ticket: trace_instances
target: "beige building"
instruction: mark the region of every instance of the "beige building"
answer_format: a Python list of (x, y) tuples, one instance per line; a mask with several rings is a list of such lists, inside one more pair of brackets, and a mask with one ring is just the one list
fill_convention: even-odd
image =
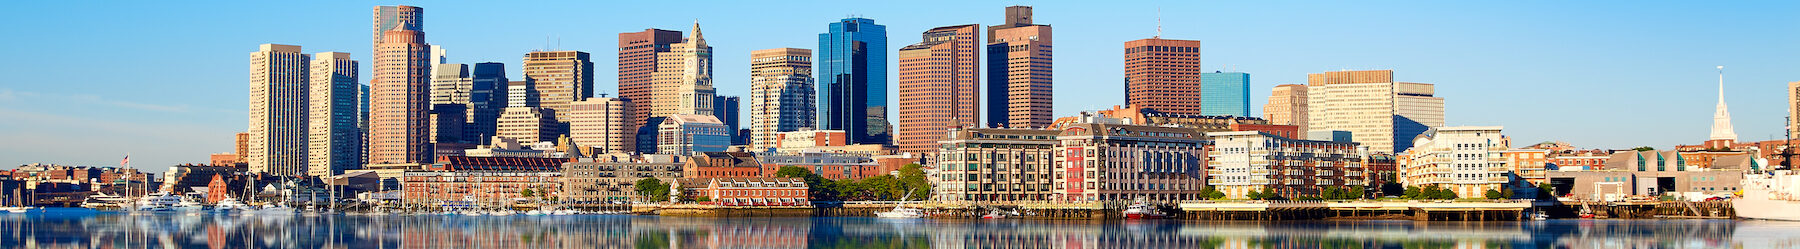
[(653, 95), (649, 117), (666, 117), (677, 114), (713, 115), (714, 90), (712, 84), (712, 48), (705, 42), (697, 21), (692, 31), (684, 42), (672, 44), (669, 52), (660, 52), (656, 57), (657, 69), (652, 75)]
[(538, 97), (536, 106), (553, 110), (556, 114), (556, 120), (567, 121), (570, 114), (570, 106), (573, 102), (582, 100), (592, 96), (594, 84), (594, 69), (588, 53), (579, 51), (537, 51), (528, 53), (524, 57), (524, 74), (527, 81), (531, 81)]
[(370, 82), (370, 101), (367, 136), (369, 146), (367, 150), (369, 164), (396, 164), (427, 163), (432, 160), (433, 149), (428, 136), (430, 127), (428, 94), (429, 90), (429, 46), (425, 43), (422, 8), (407, 6), (376, 6), (374, 22), (375, 41), (372, 78)]
[(1292, 84), (1282, 84), (1274, 87), (1264, 108), (1263, 118), (1268, 120), (1269, 124), (1280, 125), (1292, 125), (1297, 126), (1299, 131), (1297, 139), (1308, 139), (1304, 136), (1308, 130), (1308, 97), (1306, 85)]
[(785, 48), (752, 51), (750, 108), (751, 134), (750, 147), (760, 150), (777, 147), (777, 133), (792, 131), (815, 127), (815, 96), (811, 49)]
[(573, 113), (570, 114), (569, 131), (570, 138), (582, 151), (582, 155), (592, 155), (614, 153), (629, 153), (635, 151), (635, 128), (630, 120), (631, 110), (629, 101), (614, 97), (597, 97), (575, 102), (571, 106)]
[(903, 47), (898, 51), (898, 95), (899, 127), (896, 142), (901, 151), (922, 154), (938, 152), (938, 141), (945, 139), (945, 129), (955, 126), (966, 127), (980, 127), (980, 93), (979, 84), (981, 80), (980, 57), (983, 50), (978, 26), (972, 24), (933, 28), (923, 33), (921, 42)]
[(1202, 130), (1191, 128), (1112, 124), (1084, 122), (1061, 127), (1056, 156), (1060, 169), (1056, 172), (1055, 191), (1060, 196), (1053, 199), (1072, 201), (1127, 201), (1141, 198), (1152, 202), (1163, 202), (1201, 199), (1207, 180), (1206, 170), (1209, 141)]
[(250, 173), (272, 173), (280, 175), (295, 175), (307, 173), (309, 134), (309, 93), (310, 55), (301, 53), (301, 46), (273, 44), (262, 44), (256, 52), (251, 53), (249, 117), (249, 136), (247, 157)]
[(1399, 156), (1400, 184), (1407, 186), (1434, 186), (1456, 192), (1460, 198), (1484, 198), (1487, 190), (1502, 190), (1512, 179), (1513, 168), (1507, 165), (1507, 159), (1502, 155), (1510, 149), (1509, 139), (1501, 134), (1502, 126), (1459, 126), (1435, 128), (1419, 136), (1411, 143), (1415, 145)]
[(933, 185), (933, 200), (957, 202), (962, 201), (979, 203), (1023, 201), (1049, 201), (1055, 196), (1056, 175), (1060, 170), (1055, 161), (1060, 130), (1015, 128), (955, 128), (949, 130), (949, 139), (942, 141), (936, 162), (937, 176)]
[(346, 170), (361, 169), (362, 134), (359, 124), (359, 102), (358, 62), (350, 59), (350, 54), (338, 52), (316, 53), (310, 69), (309, 138), (308, 151), (309, 165), (308, 174), (314, 176), (329, 176), (341, 174)]
[(630, 162), (574, 162), (564, 163), (562, 167), (562, 191), (558, 195), (574, 207), (596, 207), (602, 204), (636, 201), (658, 201), (643, 198), (639, 196), (635, 186), (637, 181), (647, 178), (653, 178), (666, 182), (672, 182), (682, 177), (682, 163), (662, 162), (651, 162), (635, 160)]
[(1329, 131), (1334, 130), (1350, 132), (1354, 141), (1369, 147), (1371, 152), (1401, 152), (1412, 145), (1407, 141), (1433, 127), (1444, 126), (1443, 98), (1435, 97), (1433, 84), (1394, 82), (1391, 70), (1373, 70), (1369, 71), (1344, 71), (1309, 74), (1307, 92), (1307, 131)]
[(505, 138), (516, 139), (519, 143), (528, 144), (554, 141), (561, 133), (561, 126), (554, 117), (554, 109), (531, 107), (507, 107), (503, 111), (498, 121), (497, 136)]
[(468, 64), (437, 64), (433, 69), (430, 87), (430, 103), (434, 105), (441, 104), (453, 104), (468, 105), (471, 101), (471, 93), (473, 89), (473, 78), (469, 76)]

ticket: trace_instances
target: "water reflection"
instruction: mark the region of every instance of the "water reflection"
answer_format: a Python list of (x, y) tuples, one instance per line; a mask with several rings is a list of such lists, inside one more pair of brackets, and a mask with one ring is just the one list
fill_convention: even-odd
[(527, 216), (491, 217), (429, 216), (368, 216), (180, 215), (131, 215), (116, 213), (79, 213), (55, 209), (47, 214), (0, 215), (0, 248), (1130, 248), (1672, 248), (1800, 248), (1800, 223), (1714, 220), (1640, 220), (1509, 222), (1326, 221), (1261, 223), (1249, 222), (965, 220), (885, 220), (869, 218), (735, 218), (727, 219), (636, 216)]

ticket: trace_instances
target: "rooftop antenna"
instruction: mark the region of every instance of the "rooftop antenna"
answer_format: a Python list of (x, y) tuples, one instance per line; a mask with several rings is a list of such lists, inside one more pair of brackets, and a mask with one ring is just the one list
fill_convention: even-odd
[(1156, 29), (1156, 35), (1152, 38), (1156, 39), (1160, 39), (1160, 35), (1161, 35), (1163, 31), (1162, 28), (1162, 19), (1160, 6), (1157, 10)]

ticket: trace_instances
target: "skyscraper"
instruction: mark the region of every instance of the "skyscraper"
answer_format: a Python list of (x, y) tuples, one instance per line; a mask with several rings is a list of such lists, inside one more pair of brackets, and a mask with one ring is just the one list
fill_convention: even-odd
[(1789, 112), (1787, 128), (1791, 138), (1800, 138), (1800, 81), (1789, 82), (1786, 89)]
[(726, 125), (731, 145), (740, 145), (740, 138), (736, 135), (740, 125), (739, 117), (740, 113), (739, 107), (741, 100), (738, 96), (727, 96), (715, 95), (713, 99), (713, 112), (709, 114), (721, 120), (722, 123)]
[(589, 60), (589, 53), (578, 51), (539, 51), (527, 53), (524, 57), (524, 74), (528, 81), (532, 81), (539, 96), (539, 107), (553, 109), (556, 113), (558, 121), (566, 122), (570, 111), (569, 104), (592, 96), (594, 83), (593, 72), (593, 63)]
[(1443, 126), (1443, 98), (1434, 97), (1434, 88), (1433, 84), (1394, 82), (1392, 70), (1370, 70), (1366, 71), (1342, 71), (1308, 74), (1307, 122), (1309, 131), (1350, 131), (1353, 141), (1369, 147), (1371, 152), (1385, 152), (1400, 153), (1411, 147), (1413, 139), (1431, 128)]
[(675, 114), (713, 115), (714, 90), (712, 86), (712, 48), (706, 42), (701, 32), (698, 22), (696, 22), (690, 34), (683, 42), (671, 44), (669, 51), (659, 53), (656, 60), (657, 70), (652, 74), (653, 90), (651, 117), (664, 117)]
[(635, 152), (635, 145), (634, 141), (636, 128), (630, 122), (630, 103), (621, 98), (611, 97), (595, 97), (573, 103), (570, 124), (569, 136), (575, 144), (581, 148), (583, 155), (591, 155), (611, 153), (628, 153)]
[(1299, 131), (1293, 139), (1309, 139), (1304, 136), (1309, 129), (1308, 125), (1307, 86), (1296, 84), (1282, 84), (1274, 87), (1264, 109), (1263, 118), (1275, 125), (1296, 125)]
[(533, 80), (524, 80), (522, 81), (512, 81), (507, 83), (505, 96), (506, 102), (506, 107), (540, 107), (538, 97), (540, 96), (536, 91)]
[(430, 104), (466, 104), (470, 103), (470, 94), (473, 89), (473, 79), (469, 74), (468, 65), (464, 64), (440, 64), (435, 66), (430, 85)]
[(374, 10), (375, 46), (373, 56), (374, 63), (371, 84), (371, 110), (368, 151), (370, 164), (431, 163), (432, 148), (428, 136), (429, 123), (428, 116), (429, 48), (424, 39), (422, 8), (407, 6), (376, 6)]
[(1216, 71), (1211, 73), (1201, 73), (1201, 95), (1200, 102), (1202, 115), (1249, 117), (1250, 113), (1249, 95), (1250, 75), (1242, 72), (1222, 72)]
[(345, 170), (361, 169), (362, 134), (360, 126), (358, 67), (358, 63), (350, 58), (350, 54), (337, 52), (316, 53), (310, 69), (309, 138), (308, 149), (309, 153), (308, 174), (314, 176), (330, 176), (340, 174)]
[(250, 65), (249, 134), (247, 158), (250, 172), (284, 175), (296, 175), (308, 173), (309, 115), (309, 78), (310, 56), (302, 53), (300, 46), (273, 44), (261, 44), (258, 51), (250, 53), (251, 61)]
[(817, 60), (817, 128), (825, 130), (845, 130), (850, 144), (885, 144), (890, 143), (892, 129), (887, 109), (889, 105), (887, 98), (887, 39), (885, 26), (876, 24), (872, 19), (860, 18), (846, 18), (828, 25), (828, 31), (819, 35), (820, 42)]
[(808, 49), (790, 48), (779, 48), (753, 51), (751, 61), (751, 86), (750, 107), (751, 131), (750, 144), (752, 148), (762, 149), (775, 148), (777, 142), (776, 133), (791, 131), (814, 127), (816, 114), (812, 60), (812, 51)]
[(1012, 6), (1006, 8), (1006, 24), (989, 26), (987, 45), (987, 79), (987, 122), (990, 127), (1049, 127), (1052, 120), (1052, 26), (1032, 23), (1032, 8), (1028, 6)]
[(474, 66), (472, 74), (468, 120), (469, 124), (465, 128), (465, 138), (473, 139), (476, 144), (488, 144), (495, 133), (498, 118), (502, 109), (506, 106), (507, 99), (506, 94), (508, 81), (503, 64), (495, 62), (488, 62), (484, 63), (478, 63)]
[(953, 127), (975, 127), (981, 124), (978, 114), (979, 106), (980, 57), (979, 26), (971, 24), (933, 28), (923, 33), (922, 42), (899, 49), (899, 137), (897, 145), (901, 151), (924, 154), (937, 152), (937, 142), (946, 137), (947, 129)]
[[(632, 105), (631, 110), (632, 123), (637, 126), (644, 126), (650, 115), (652, 105), (655, 101), (653, 87), (653, 75), (658, 69), (658, 54), (670, 51), (672, 44), (681, 42), (683, 38), (681, 32), (677, 31), (654, 29), (647, 29), (640, 32), (622, 33), (618, 34), (618, 87), (619, 97), (626, 99)], [(660, 123), (650, 123), (652, 128)]]
[(1161, 39), (1159, 37), (1125, 42), (1124, 48), (1125, 60), (1124, 64), (1126, 104), (1172, 114), (1202, 115), (1201, 104), (1197, 99), (1201, 98), (1201, 42), (1194, 40), (1183, 40)]

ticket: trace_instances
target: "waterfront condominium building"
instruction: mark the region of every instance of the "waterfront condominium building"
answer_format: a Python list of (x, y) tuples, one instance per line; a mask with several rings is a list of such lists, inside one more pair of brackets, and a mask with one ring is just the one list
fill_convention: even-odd
[(1292, 125), (1297, 126), (1299, 131), (1297, 139), (1308, 139), (1304, 136), (1308, 130), (1307, 86), (1298, 84), (1282, 84), (1274, 87), (1266, 105), (1263, 110), (1263, 116), (1270, 124), (1279, 125)]
[(776, 135), (780, 132), (797, 131), (802, 129), (815, 127), (815, 94), (812, 61), (812, 50), (795, 48), (779, 48), (752, 51), (751, 62), (751, 81), (750, 110), (751, 132), (750, 145), (759, 151), (776, 147), (777, 142)]
[(538, 96), (538, 107), (551, 109), (555, 111), (557, 120), (567, 122), (570, 111), (569, 107), (572, 102), (582, 100), (592, 96), (594, 83), (593, 64), (589, 58), (589, 53), (578, 51), (537, 51), (527, 53), (524, 57), (524, 75), (528, 81), (532, 81)]
[(1151, 38), (1124, 42), (1124, 53), (1125, 99), (1127, 105), (1151, 109), (1167, 113), (1197, 115), (1202, 115), (1202, 101), (1196, 101), (1202, 97), (1201, 62), (1201, 42), (1196, 40), (1178, 40)]
[(1032, 23), (1032, 6), (1010, 6), (1005, 9), (1006, 22), (1001, 25), (989, 26), (987, 34), (987, 122), (989, 127), (1048, 127), (1052, 120), (1052, 26)]
[(1023, 128), (954, 128), (949, 130), (948, 139), (941, 142), (933, 194), (934, 200), (955, 202), (962, 201), (979, 203), (990, 202), (1038, 201), (1050, 201), (1054, 193), (1055, 174), (1058, 170), (1056, 159), (1059, 130)]
[(657, 69), (652, 75), (652, 103), (649, 117), (664, 117), (676, 114), (713, 115), (714, 90), (712, 86), (712, 49), (704, 39), (697, 21), (689, 35), (683, 42), (670, 45), (669, 51), (659, 53), (656, 58)]
[[(658, 57), (660, 53), (670, 51), (671, 45), (675, 43), (680, 43), (683, 39), (681, 31), (677, 31), (654, 29), (647, 29), (641, 32), (619, 33), (618, 38), (618, 61), (617, 80), (619, 96), (625, 99), (633, 105), (631, 117), (634, 126), (644, 126), (649, 117), (651, 106), (655, 101), (652, 81), (653, 75), (657, 70)], [(658, 124), (649, 124), (653, 126)]]
[(309, 79), (310, 55), (301, 53), (301, 46), (273, 44), (261, 44), (258, 51), (250, 53), (249, 136), (246, 158), (251, 172), (285, 175), (296, 175), (308, 173), (309, 117)]
[(1079, 123), (1062, 127), (1059, 139), (1055, 192), (1059, 195), (1056, 199), (1070, 201), (1125, 201), (1140, 198), (1151, 201), (1172, 201), (1200, 199), (1206, 180), (1207, 140), (1201, 130), (1191, 128), (1094, 123)]
[(1241, 72), (1222, 72), (1217, 71), (1210, 73), (1201, 73), (1201, 115), (1251, 117), (1250, 111), (1249, 96), (1250, 74)]
[(1328, 187), (1351, 188), (1361, 188), (1366, 185), (1367, 174), (1363, 164), (1366, 153), (1354, 142), (1319, 141), (1294, 139), (1259, 131), (1231, 131), (1206, 134), (1213, 140), (1213, 149), (1208, 152), (1208, 184), (1232, 199), (1244, 199), (1249, 192), (1274, 193), (1287, 198), (1308, 197), (1319, 197), (1323, 190)]
[(827, 32), (820, 34), (817, 61), (817, 128), (825, 130), (845, 130), (851, 144), (889, 144), (892, 137), (892, 130), (888, 112), (887, 39), (885, 26), (866, 18), (847, 18), (829, 24)]
[(899, 135), (897, 140), (900, 151), (927, 154), (937, 152), (938, 142), (944, 138), (948, 127), (979, 127), (979, 96), (980, 67), (979, 26), (970, 24), (934, 28), (924, 32), (921, 42), (904, 47), (899, 50)]
[(316, 53), (310, 69), (311, 73), (310, 79), (309, 142), (307, 148), (309, 152), (308, 175), (324, 177), (341, 174), (346, 170), (361, 169), (362, 132), (359, 126), (359, 102), (358, 63), (350, 58), (348, 53), (334, 52)]
[(534, 107), (506, 107), (498, 120), (497, 137), (515, 139), (522, 144), (530, 144), (540, 142), (549, 142), (553, 141), (562, 134), (561, 125), (555, 118), (553, 109)]
[(1509, 175), (1512, 171), (1502, 154), (1510, 149), (1509, 139), (1501, 134), (1502, 126), (1459, 126), (1433, 128), (1417, 137), (1412, 143), (1417, 145), (1400, 154), (1400, 184), (1411, 187), (1435, 186), (1456, 192), (1460, 198), (1483, 198), (1487, 190), (1502, 190), (1511, 179)]
[(591, 155), (615, 153), (628, 153), (636, 151), (634, 141), (636, 128), (630, 122), (630, 103), (623, 98), (611, 97), (595, 97), (572, 103), (569, 124), (569, 135), (572, 140), (582, 151), (581, 155)]
[(468, 114), (467, 118), (468, 124), (465, 128), (465, 138), (472, 139), (478, 144), (488, 144), (495, 133), (498, 118), (508, 99), (506, 95), (508, 80), (505, 73), (504, 64), (496, 62), (475, 63), (472, 72), (470, 99), (467, 110)]
[(428, 49), (423, 30), (423, 8), (408, 6), (376, 6), (374, 10), (375, 45), (373, 56), (373, 76), (370, 83), (371, 99), (367, 150), (369, 154), (368, 164), (389, 164), (430, 163), (433, 151), (429, 143), (428, 96), (429, 70)]
[(689, 155), (695, 152), (722, 152), (730, 146), (729, 135), (724, 124), (714, 117), (708, 115), (676, 114), (668, 117), (659, 125), (658, 150), (659, 154)]
[(1434, 89), (1433, 84), (1394, 82), (1391, 70), (1370, 70), (1366, 71), (1342, 71), (1308, 74), (1307, 127), (1309, 131), (1349, 131), (1354, 141), (1369, 147), (1372, 152), (1402, 152), (1412, 145), (1412, 139), (1430, 128), (1444, 126), (1443, 98), (1433, 97)]
[(736, 96), (731, 96), (715, 95), (712, 102), (713, 110), (711, 115), (719, 119), (722, 123), (726, 125), (732, 145), (745, 145), (748, 143), (740, 143), (740, 139), (737, 132), (740, 131), (740, 108), (741, 98)]

